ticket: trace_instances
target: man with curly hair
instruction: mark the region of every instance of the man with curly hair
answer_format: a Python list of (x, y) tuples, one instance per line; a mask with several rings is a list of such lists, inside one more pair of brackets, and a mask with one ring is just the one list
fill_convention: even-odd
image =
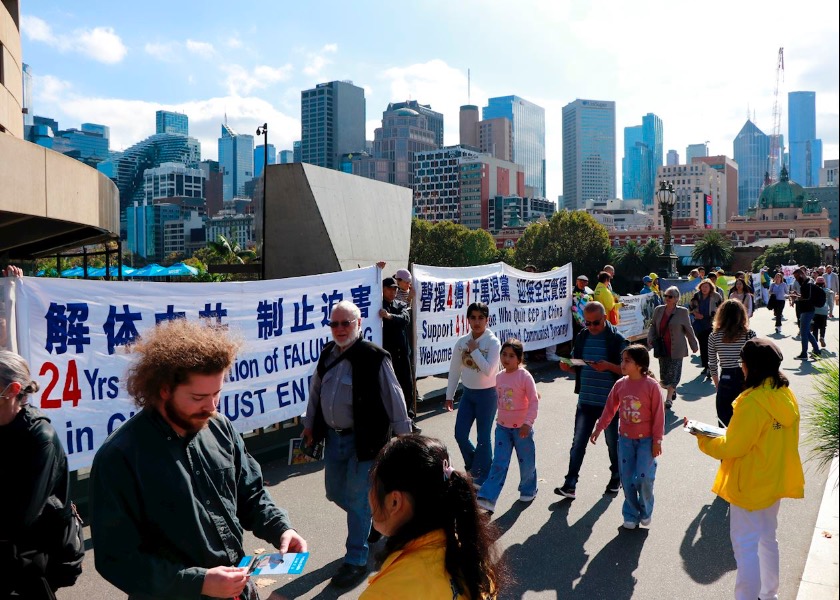
[(259, 596), (245, 569), (235, 567), (244, 555), (243, 533), (246, 528), (284, 552), (306, 552), (307, 542), (292, 528), (286, 512), (276, 506), (265, 488), (259, 464), (247, 453), (242, 437), (227, 418), (217, 411), (225, 376), (240, 345), (221, 330), (184, 319), (162, 324), (146, 334), (133, 349), (138, 357), (128, 372), (127, 389), (140, 411), (108, 437), (95, 456), (91, 473), (91, 522), (96, 568), (105, 579), (134, 598), (187, 598), (210, 597), (258, 600)]

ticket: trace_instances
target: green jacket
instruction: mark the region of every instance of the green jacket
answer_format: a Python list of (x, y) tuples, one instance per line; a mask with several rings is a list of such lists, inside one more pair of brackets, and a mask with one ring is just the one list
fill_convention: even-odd
[(206, 569), (218, 566), (236, 566), (244, 555), (243, 530), (247, 529), (270, 544), (278, 545), (282, 533), (291, 528), (286, 512), (275, 505), (264, 486), (260, 467), (247, 451), (242, 438), (227, 418), (219, 414), (193, 437), (180, 438), (155, 409), (146, 408), (125, 423), (110, 436), (96, 453), (91, 472), (91, 525), (96, 569), (107, 580), (133, 598), (199, 599)]

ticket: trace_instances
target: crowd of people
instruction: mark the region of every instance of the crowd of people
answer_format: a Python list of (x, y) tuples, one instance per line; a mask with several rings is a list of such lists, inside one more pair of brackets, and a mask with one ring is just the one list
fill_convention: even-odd
[[(340, 589), (353, 587), (367, 577), (371, 546), (386, 538), (362, 598), (445, 598), (478, 600), (497, 597), (510, 579), (495, 544), (491, 519), (515, 451), (519, 465), (519, 502), (532, 502), (538, 494), (535, 436), (540, 397), (519, 339), (499, 340), (488, 326), (489, 306), (475, 301), (465, 311), (470, 331), (454, 343), (444, 407), (457, 412), (453, 434), (462, 460), (456, 461), (441, 441), (420, 435), (415, 419), (416, 394), (410, 338), (412, 275), (402, 269), (382, 281), (383, 348), (363, 339), (361, 310), (349, 300), (334, 305), (329, 322), (332, 339), (322, 350), (311, 384), (302, 435), (307, 446), (324, 442), (325, 497), (346, 512), (346, 554), (330, 583)], [(554, 494), (574, 500), (586, 451), (604, 432), (610, 465), (606, 494), (624, 493), (623, 528), (651, 527), (666, 412), (672, 408), (685, 357), (699, 351), (704, 372), (715, 386), (718, 421), (726, 433), (715, 439), (698, 435), (698, 449), (721, 462), (713, 491), (731, 504), (730, 535), (737, 563), (735, 598), (775, 598), (779, 587), (779, 558), (775, 532), (780, 498), (803, 498), (804, 480), (798, 449), (800, 410), (780, 367), (783, 354), (772, 340), (758, 336), (749, 324), (756, 293), (741, 272), (726, 299), (714, 273), (697, 272), (698, 286), (687, 307), (680, 305), (680, 289), (671, 285), (661, 292), (655, 272), (644, 278), (642, 291), (660, 297), (644, 344), (630, 344), (616, 327), (621, 302), (611, 285), (615, 270), (607, 264), (592, 291), (585, 275), (578, 275), (573, 293), (588, 299), (575, 319), (570, 358), (560, 360), (558, 368), (574, 376), (577, 399), (568, 470)], [(159, 324), (136, 343), (126, 386), (138, 413), (115, 431), (97, 451), (91, 472), (90, 518), (96, 571), (131, 598), (211, 597), (255, 600), (260, 596), (246, 570), (236, 566), (244, 555), (243, 536), (247, 529), (282, 552), (307, 552), (308, 544), (266, 489), (261, 470), (229, 420), (217, 410), (225, 376), (240, 346), (226, 331), (183, 319)], [(11, 454), (29, 453), (9, 475), (19, 493), (1, 495), (0, 543), (3, 572), (0, 595), (49, 600), (64, 582), (54, 577), (55, 548), (34, 535), (47, 504), (69, 505), (67, 459), (49, 420), (26, 400), (39, 389), (22, 357), (4, 350), (0, 355), (0, 448)], [(813, 275), (802, 267), (794, 271), (795, 288), (777, 274), (765, 278), (778, 333), (786, 302), (795, 305), (803, 351), (817, 355), (836, 301), (837, 275), (829, 268)], [(650, 369), (650, 349), (659, 362), (659, 379)]]

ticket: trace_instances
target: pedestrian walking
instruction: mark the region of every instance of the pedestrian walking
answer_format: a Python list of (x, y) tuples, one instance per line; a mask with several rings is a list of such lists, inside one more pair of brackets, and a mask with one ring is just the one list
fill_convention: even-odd
[(665, 388), (665, 408), (670, 409), (676, 397), (676, 388), (681, 378), (683, 359), (688, 356), (689, 346), (695, 354), (699, 348), (699, 343), (692, 326), (688, 309), (678, 306), (680, 295), (679, 289), (675, 286), (668, 287), (663, 295), (665, 304), (655, 309), (647, 337), (648, 344), (653, 348), (654, 356), (659, 359), (660, 373), (660, 385)]
[(494, 455), (489, 475), (478, 492), (478, 502), (480, 507), (492, 513), (505, 482), (513, 451), (516, 451), (520, 474), (519, 493), (521, 502), (532, 502), (537, 494), (536, 456), (533, 427), (538, 411), (538, 395), (533, 377), (525, 368), (523, 363), (524, 351), (522, 342), (516, 339), (509, 339), (502, 345), (500, 358), (503, 369), (496, 377), (497, 409)]
[(715, 283), (709, 279), (705, 279), (698, 285), (697, 290), (690, 302), (690, 311), (694, 318), (692, 325), (698, 339), (703, 369), (702, 373), (704, 377), (710, 378), (708, 359), (708, 339), (712, 331), (714, 316), (719, 306), (723, 301), (723, 296), (715, 291)]
[(155, 326), (134, 347), (137, 358), (131, 366), (126, 387), (140, 411), (116, 430), (95, 453), (90, 479), (91, 495), (90, 515), (96, 569), (105, 579), (133, 598), (159, 599), (208, 597), (258, 600), (259, 595), (245, 568), (236, 568), (245, 554), (243, 534), (246, 528), (282, 552), (306, 552), (307, 542), (293, 529), (286, 512), (276, 506), (263, 482), (260, 466), (246, 450), (242, 436), (217, 409), (223, 385), (240, 345), (219, 329), (181, 319)]
[[(570, 451), (569, 468), (562, 486), (555, 488), (554, 493), (571, 499), (575, 498), (579, 474), (587, 448), (587, 442), (602, 412), (614, 383), (622, 376), (620, 363), (622, 353), (628, 342), (613, 325), (607, 322), (604, 306), (597, 300), (586, 304), (584, 311), (584, 330), (576, 337), (572, 357), (585, 362), (584, 366), (570, 366), (564, 363), (559, 364), (562, 371), (576, 373), (575, 392), (578, 396), (572, 444)], [(610, 460), (610, 477), (604, 493), (618, 493), (620, 486), (617, 446), (618, 440), (618, 416), (606, 428), (605, 438)]]
[(826, 299), (825, 291), (815, 285), (802, 268), (798, 268), (792, 273), (799, 286), (799, 291), (792, 294), (798, 314), (799, 333), (801, 346), (801, 353), (794, 359), (801, 360), (808, 360), (808, 344), (811, 343), (812, 351), (811, 357), (817, 359), (821, 357), (821, 352), (816, 338), (811, 330), (811, 324), (814, 318), (816, 306), (824, 306)]
[(378, 455), (372, 469), (369, 499), (373, 517), (373, 526), (388, 538), (379, 557), (379, 572), (370, 578), (368, 588), (360, 595), (361, 600), (415, 600), (436, 599), (467, 600), (492, 600), (504, 589), (505, 579), (489, 521), (480, 514), (469, 476), (452, 468), (446, 447), (438, 440), (418, 435), (406, 435), (391, 440)]
[(740, 352), (747, 341), (756, 337), (756, 332), (749, 328), (749, 319), (742, 303), (734, 298), (723, 302), (715, 316), (714, 329), (709, 338), (709, 370), (716, 389), (716, 410), (720, 427), (727, 427), (732, 417), (732, 403), (743, 390), (744, 377), (740, 365)]
[(789, 293), (789, 289), (781, 272), (777, 272), (774, 276), (773, 282), (770, 284), (768, 304), (768, 308), (772, 308), (775, 318), (775, 333), (781, 336), (782, 317), (787, 297)]
[(618, 412), (619, 418), (618, 455), (620, 462), (620, 476), (625, 498), (622, 510), (624, 529), (634, 529), (640, 524), (646, 527), (650, 525), (654, 506), (654, 484), (657, 466), (657, 457), (661, 455), (664, 432), (664, 412), (659, 386), (648, 370), (650, 358), (647, 348), (638, 344), (628, 346), (622, 353), (621, 370), (624, 376), (616, 382), (611, 391), (601, 416), (590, 438), (591, 443), (595, 444), (602, 431), (608, 427)]
[(737, 278), (734, 283), (729, 295), (729, 299), (734, 299), (740, 302), (744, 305), (748, 317), (752, 317), (755, 302), (754, 295), (750, 290), (743, 278)]
[(736, 600), (748, 600), (778, 598), (780, 572), (779, 547), (776, 535), (779, 508), (781, 498), (804, 498), (804, 476), (798, 449), (800, 416), (796, 398), (788, 386), (788, 380), (779, 369), (784, 356), (771, 340), (756, 338), (746, 342), (741, 352), (742, 366), (745, 378), (745, 391), (735, 400), (733, 416), (724, 436), (715, 438), (695, 434), (701, 452), (721, 462), (711, 491), (730, 503), (730, 537), (737, 565), (737, 571), (734, 591)]
[[(476, 486), (482, 485), (488, 476), (492, 459), (491, 431), (496, 409), (496, 376), (499, 370), (501, 343), (487, 326), (489, 307), (480, 301), (470, 304), (466, 312), (471, 331), (454, 344), (448, 379), (445, 404), (446, 411), (454, 411), (454, 397), (459, 381), (463, 383), (464, 390), (458, 408), (455, 426), (455, 438), (459, 446), (466, 469), (472, 474)], [(477, 424), (476, 445), (469, 439), (473, 423)]]
[(835, 295), (834, 291), (827, 287), (824, 276), (818, 276), (815, 281), (815, 285), (822, 290), (825, 295), (825, 300), (822, 306), (815, 306), (812, 324), (812, 334), (818, 339), (822, 348), (826, 347), (825, 336), (829, 311), (834, 304), (834, 299)]

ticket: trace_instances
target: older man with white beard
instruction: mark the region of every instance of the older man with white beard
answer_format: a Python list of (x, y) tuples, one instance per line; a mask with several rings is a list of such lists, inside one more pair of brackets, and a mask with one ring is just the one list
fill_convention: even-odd
[(307, 444), (326, 439), (325, 460), (325, 485), (327, 499), (335, 503), (347, 513), (348, 532), (344, 562), (331, 580), (335, 587), (348, 588), (358, 584), (366, 576), (369, 547), (368, 537), (371, 532), (371, 511), (368, 500), (369, 472), (375, 457), (393, 434), (411, 433), (411, 424), (400, 385), (396, 377), (389, 353), (378, 346), (361, 338), (361, 313), (357, 305), (344, 300), (333, 307), (330, 323), (333, 341), (324, 346), (311, 384), (310, 395), (304, 422), (303, 438)]

